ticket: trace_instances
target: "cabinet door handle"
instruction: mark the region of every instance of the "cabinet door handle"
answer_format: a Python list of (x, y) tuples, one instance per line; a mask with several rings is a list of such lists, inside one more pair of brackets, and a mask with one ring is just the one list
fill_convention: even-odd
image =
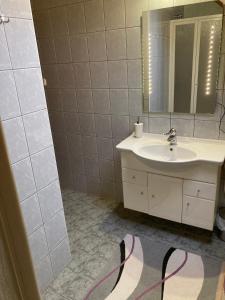
[(191, 206), (190, 205), (189, 201), (188, 203), (187, 201), (187, 207)]
[(132, 179), (136, 179), (136, 175), (135, 177), (133, 174)]
[(139, 193), (142, 195), (144, 195), (144, 192)]
[(152, 198), (155, 198), (155, 196), (156, 195), (152, 194)]

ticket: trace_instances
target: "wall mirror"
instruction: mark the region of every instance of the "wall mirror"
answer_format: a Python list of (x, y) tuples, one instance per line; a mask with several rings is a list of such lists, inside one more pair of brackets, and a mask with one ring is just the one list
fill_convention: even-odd
[(180, 6), (143, 12), (142, 21), (143, 71), (143, 89), (144, 111), (155, 112), (198, 113), (214, 113), (216, 102), (216, 91), (218, 75), (222, 28), (222, 19), (223, 9), (217, 2), (209, 2), (199, 4)]

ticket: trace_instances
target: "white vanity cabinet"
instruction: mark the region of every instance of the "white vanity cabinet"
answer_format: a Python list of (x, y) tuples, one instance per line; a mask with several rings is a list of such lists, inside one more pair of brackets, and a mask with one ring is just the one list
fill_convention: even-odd
[(150, 215), (166, 219), (177, 222), (202, 228), (209, 230), (213, 230), (218, 199), (218, 190), (220, 175), (220, 167), (215, 165), (199, 164), (194, 164), (187, 167), (181, 166), (175, 168), (165, 167), (157, 167), (153, 164), (137, 158), (133, 153), (125, 151), (121, 151), (122, 165), (122, 177), (123, 183), (124, 205), (127, 208), (146, 213)]
[(182, 206), (182, 180), (177, 178), (166, 176), (159, 175), (150, 173), (148, 176), (148, 189), (149, 209), (148, 213), (154, 216), (159, 217), (178, 222), (181, 222)]

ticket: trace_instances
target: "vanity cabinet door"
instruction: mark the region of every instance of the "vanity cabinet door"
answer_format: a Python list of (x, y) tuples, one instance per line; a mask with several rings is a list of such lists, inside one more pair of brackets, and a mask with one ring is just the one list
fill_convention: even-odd
[(148, 213), (148, 202), (147, 187), (142, 186), (135, 184), (128, 183), (123, 181), (124, 206), (126, 208), (146, 213)]
[(213, 229), (214, 222), (214, 218), (215, 204), (213, 201), (198, 198), (184, 195), (183, 200), (183, 208), (182, 219), (182, 223), (189, 225), (190, 225), (211, 230)]
[(158, 175), (152, 174), (148, 174), (148, 186), (149, 208), (149, 214), (155, 216), (159, 217), (178, 222), (181, 222), (182, 208), (182, 188), (183, 180), (181, 179)]

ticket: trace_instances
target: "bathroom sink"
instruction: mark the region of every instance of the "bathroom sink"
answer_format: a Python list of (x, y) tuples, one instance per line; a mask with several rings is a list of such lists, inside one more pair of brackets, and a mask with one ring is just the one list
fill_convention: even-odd
[(219, 140), (202, 139), (198, 138), (190, 137), (182, 137), (178, 136), (177, 141), (177, 145), (173, 145), (171, 146), (164, 135), (156, 134), (144, 133), (143, 137), (137, 138), (132, 135), (127, 138), (117, 145), (117, 149), (121, 151), (131, 151), (137, 156), (144, 159), (155, 162), (159, 163), (179, 165), (177, 164), (187, 164), (195, 162), (208, 162), (217, 164), (222, 165), (225, 159), (225, 141)]
[(156, 161), (167, 162), (187, 162), (195, 160), (197, 156), (195, 152), (189, 149), (184, 148), (177, 145), (169, 146), (171, 145), (145, 145), (136, 148), (136, 154), (144, 158)]

